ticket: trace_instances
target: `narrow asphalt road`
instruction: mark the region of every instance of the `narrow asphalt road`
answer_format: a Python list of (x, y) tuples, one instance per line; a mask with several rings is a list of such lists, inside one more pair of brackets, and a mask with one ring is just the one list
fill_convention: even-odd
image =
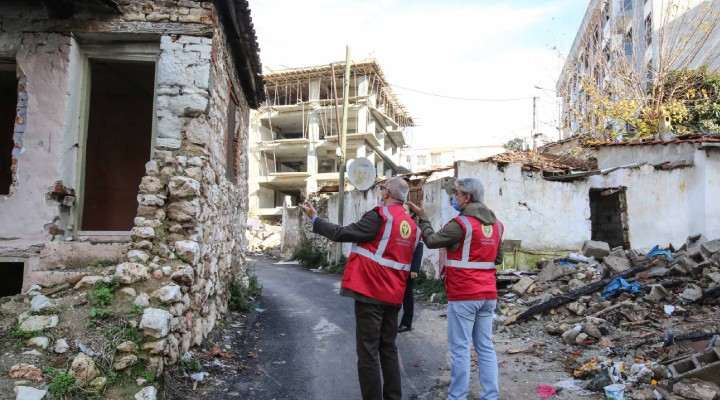
[[(306, 270), (293, 263), (276, 263), (266, 260), (256, 260), (251, 268), (258, 277), (263, 289), (255, 318), (246, 328), (245, 349), (238, 352), (254, 353), (254, 373), (239, 374), (227, 381), (227, 387), (221, 389), (225, 396), (259, 399), (360, 399), (360, 392), (356, 369), (353, 300), (339, 296), (340, 277)], [(419, 303), (416, 307), (416, 330), (400, 335), (397, 342), (399, 350), (403, 385), (403, 399), (421, 398), (447, 370), (445, 335), (432, 331), (420, 331), (417, 327), (424, 317), (441, 318), (442, 311)], [(207, 398), (224, 398), (219, 391), (215, 397), (211, 393)]]
[[(340, 277), (302, 268), (296, 264), (262, 260), (248, 260), (248, 266), (264, 287), (254, 312), (247, 314), (230, 313), (213, 331), (201, 352), (214, 348), (230, 355), (224, 363), (213, 357), (202, 362), (210, 374), (208, 379), (195, 390), (188, 390), (186, 386), (171, 384), (172, 400), (207, 399), (255, 399), (352, 400), (361, 398), (357, 377), (356, 366), (353, 300), (339, 296)], [(558, 338), (544, 335), (540, 321), (537, 325), (521, 325), (494, 335), (500, 370), (501, 400), (514, 400), (539, 398), (535, 392), (538, 384), (551, 384), (569, 378), (561, 362), (567, 358), (568, 347), (562, 345)], [(445, 306), (429, 304), (417, 298), (413, 331), (400, 334), (397, 341), (400, 358), (404, 399), (437, 400), (446, 398), (449, 378)], [(601, 395), (586, 397), (565, 389), (553, 398), (590, 400), (605, 397)], [(479, 391), (476, 365), (474, 363), (468, 400), (477, 400)]]

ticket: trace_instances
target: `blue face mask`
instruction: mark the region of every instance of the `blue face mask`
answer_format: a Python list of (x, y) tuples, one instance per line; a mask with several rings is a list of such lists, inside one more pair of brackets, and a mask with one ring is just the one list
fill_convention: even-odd
[(457, 200), (458, 199), (453, 196), (452, 200), (452, 204), (453, 208), (459, 212), (463, 211), (462, 210), (462, 209), (459, 205)]

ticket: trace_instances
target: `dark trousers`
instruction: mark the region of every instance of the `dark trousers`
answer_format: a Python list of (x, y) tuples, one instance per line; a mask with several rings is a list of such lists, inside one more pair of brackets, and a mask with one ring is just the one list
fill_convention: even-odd
[(401, 381), (397, 347), (395, 343), (397, 335), (397, 326), (399, 307), (387, 305), (372, 304), (355, 301), (356, 331), (356, 347), (358, 359), (357, 363), (360, 386), (363, 400), (400, 400), (402, 396)]
[(412, 327), (414, 309), (413, 286), (414, 279), (408, 278), (406, 284), (406, 290), (404, 296), (402, 310), (403, 308), (403, 314), (399, 325), (404, 325), (410, 328)]

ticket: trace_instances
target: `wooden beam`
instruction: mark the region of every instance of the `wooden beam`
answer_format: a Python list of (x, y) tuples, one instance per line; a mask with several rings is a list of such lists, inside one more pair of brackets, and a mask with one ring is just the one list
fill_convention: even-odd
[(155, 34), (159, 35), (170, 34), (190, 35), (197, 36), (212, 37), (214, 28), (210, 25), (195, 23), (161, 22), (131, 21), (108, 20), (108, 21), (89, 20), (85, 21), (73, 20), (39, 20), (27, 24), (23, 23), (21, 30), (27, 33), (45, 32), (68, 33), (74, 32), (81, 33), (126, 33), (131, 32), (137, 34)]

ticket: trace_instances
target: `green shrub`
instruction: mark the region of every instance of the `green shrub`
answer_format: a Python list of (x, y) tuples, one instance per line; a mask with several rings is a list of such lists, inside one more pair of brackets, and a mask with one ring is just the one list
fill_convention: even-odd
[(99, 320), (111, 318), (112, 314), (109, 310), (102, 308), (91, 308), (88, 315), (91, 320)]
[(443, 304), (447, 303), (447, 295), (445, 289), (444, 281), (437, 279), (432, 279), (427, 276), (424, 271), (421, 270), (418, 275), (414, 283), (414, 289), (421, 293), (425, 298), (430, 298), (434, 293), (433, 302)]
[(343, 255), (339, 260), (334, 260), (329, 262), (327, 267), (326, 270), (328, 273), (334, 274), (338, 274), (342, 275), (344, 273), (346, 266), (347, 262), (347, 258)]
[(298, 261), (303, 268), (323, 267), (327, 266), (327, 256), (325, 252), (315, 247), (310, 239), (303, 239), (294, 249), (291, 258)]
[(91, 291), (89, 295), (90, 302), (95, 306), (102, 307), (106, 306), (112, 302), (113, 298), (113, 294), (112, 290), (108, 287), (103, 286), (98, 288)]
[(60, 398), (69, 394), (75, 389), (75, 380), (74, 376), (68, 373), (60, 373), (53, 377), (52, 376), (52, 380), (48, 388), (48, 392), (55, 397)]
[(248, 285), (243, 284), (242, 279), (239, 279), (232, 283), (230, 287), (230, 297), (228, 305), (229, 309), (233, 311), (246, 312), (251, 311), (254, 307), (254, 299), (261, 294), (262, 288), (258, 281), (257, 276), (249, 272), (245, 272), (248, 279)]

